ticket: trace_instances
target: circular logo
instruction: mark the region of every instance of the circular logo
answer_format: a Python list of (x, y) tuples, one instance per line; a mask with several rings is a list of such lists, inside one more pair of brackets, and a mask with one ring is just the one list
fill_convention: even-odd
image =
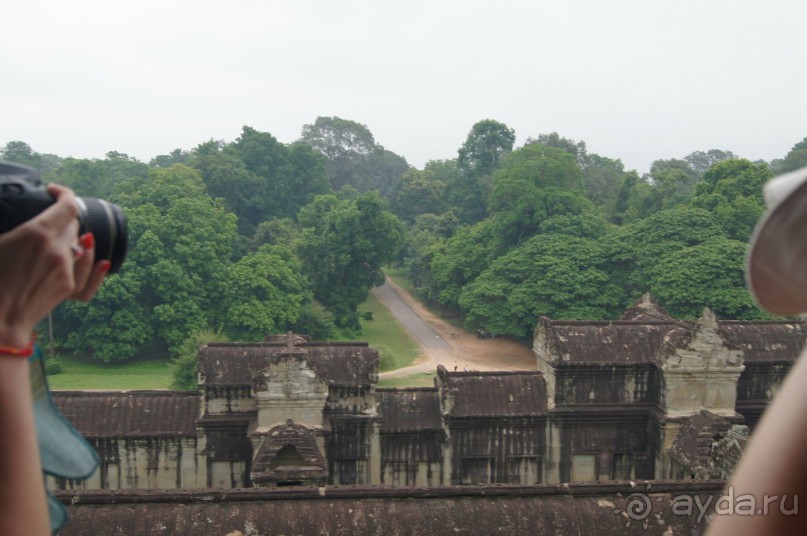
[(625, 509), (626, 513), (632, 520), (641, 521), (647, 518), (652, 512), (652, 506), (650, 498), (646, 494), (640, 493), (633, 493), (626, 498)]

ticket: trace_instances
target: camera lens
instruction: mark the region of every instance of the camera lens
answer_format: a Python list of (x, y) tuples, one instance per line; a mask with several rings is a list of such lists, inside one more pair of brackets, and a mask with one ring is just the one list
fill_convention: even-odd
[(127, 221), (119, 206), (97, 198), (78, 197), (80, 233), (92, 232), (95, 239), (95, 260), (109, 260), (111, 264), (109, 273), (113, 273), (119, 270), (125, 258), (128, 238), (127, 233)]

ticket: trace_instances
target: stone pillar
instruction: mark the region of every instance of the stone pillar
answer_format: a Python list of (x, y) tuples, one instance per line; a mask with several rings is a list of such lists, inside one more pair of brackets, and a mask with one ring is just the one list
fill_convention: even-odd
[(560, 466), (562, 453), (561, 436), (561, 425), (551, 418), (547, 420), (546, 427), (545, 452), (543, 464), (543, 474), (542, 483), (549, 484), (561, 483)]
[(534, 333), (533, 348), (536, 358), (537, 369), (543, 374), (546, 383), (547, 399), (547, 409), (551, 410), (555, 408), (555, 400), (556, 382), (555, 365), (557, 358), (551, 344), (551, 335), (552, 321), (548, 318), (543, 316), (539, 318), (539, 322)]
[(670, 462), (668, 453), (683, 424), (682, 420), (672, 420), (664, 423), (662, 428), (659, 431), (660, 435), (659, 446), (655, 462), (655, 479), (668, 479), (672, 478), (670, 471)]
[(381, 485), (381, 450), (380, 435), (381, 419), (373, 419), (370, 425), (371, 430), (369, 439), (370, 445), (369, 444), (368, 467), (368, 479), (367, 484), (372, 485)]

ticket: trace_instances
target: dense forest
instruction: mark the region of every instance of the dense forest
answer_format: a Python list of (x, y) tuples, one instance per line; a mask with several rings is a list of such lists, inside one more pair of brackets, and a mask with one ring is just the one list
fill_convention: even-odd
[(556, 319), (616, 319), (632, 301), (648, 290), (671, 315), (695, 319), (707, 305), (721, 318), (764, 318), (744, 286), (744, 260), (748, 239), (763, 210), (762, 185), (773, 175), (807, 165), (807, 137), (774, 162), (750, 161), (724, 150), (697, 151), (683, 157), (656, 161), (645, 176), (626, 169), (619, 160), (587, 152), (586, 144), (550, 133), (531, 138), (516, 149), (514, 131), (503, 123), (486, 119), (475, 124), (453, 158), (429, 162), (420, 170), (377, 143), (367, 126), (337, 117), (320, 117), (302, 128), (300, 139), (287, 145), (246, 125), (234, 142), (208, 140), (189, 150), (178, 149), (145, 163), (116, 151), (93, 161), (38, 153), (23, 141), (10, 141), (0, 151), (1, 158), (39, 168), (45, 180), (70, 186), (80, 195), (107, 199), (122, 206), (129, 219), (129, 254), (121, 271), (110, 277), (91, 303), (65, 303), (54, 315), (55, 335), (64, 351), (91, 354), (103, 361), (128, 359), (140, 354), (166, 351), (177, 357), (201, 339), (261, 340), (267, 334), (292, 330), (323, 339), (359, 336), (359, 307), (372, 287), (383, 282), (382, 266), (397, 265), (405, 271), (423, 300), (463, 316), (466, 326), (523, 339), (529, 337), (540, 314)]

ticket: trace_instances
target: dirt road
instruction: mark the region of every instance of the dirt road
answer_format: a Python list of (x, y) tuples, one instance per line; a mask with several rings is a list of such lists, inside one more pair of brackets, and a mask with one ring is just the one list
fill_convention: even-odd
[(467, 367), (472, 370), (536, 370), (535, 359), (531, 349), (523, 345), (504, 339), (477, 339), (476, 334), (469, 333), (446, 322), (430, 312), (405, 291), (388, 279), (385, 284), (372, 290), (377, 298), (390, 310), (421, 346), (423, 352), (414, 365), (380, 374), (381, 378), (401, 377), (418, 373), (433, 372), (440, 363), (449, 370), (463, 370)]

